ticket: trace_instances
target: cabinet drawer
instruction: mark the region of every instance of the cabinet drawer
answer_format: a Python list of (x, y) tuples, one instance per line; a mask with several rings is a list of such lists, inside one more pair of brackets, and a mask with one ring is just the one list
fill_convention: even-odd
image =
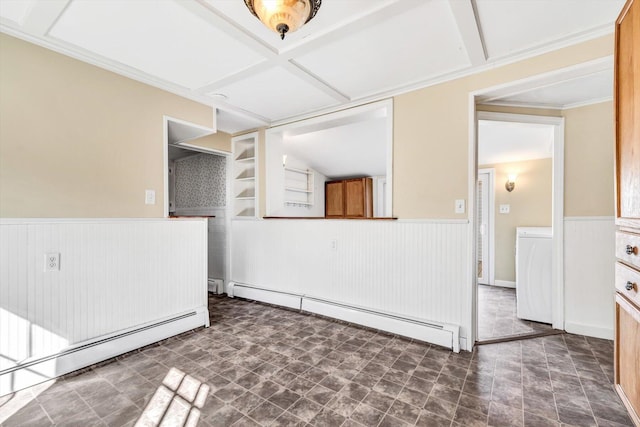
[(640, 235), (623, 232), (616, 232), (616, 257), (621, 260), (640, 269)]
[[(632, 269), (620, 263), (616, 263), (615, 283), (616, 289), (620, 294), (622, 294), (639, 307), (640, 307), (640, 271)], [(628, 286), (631, 289), (627, 289)]]

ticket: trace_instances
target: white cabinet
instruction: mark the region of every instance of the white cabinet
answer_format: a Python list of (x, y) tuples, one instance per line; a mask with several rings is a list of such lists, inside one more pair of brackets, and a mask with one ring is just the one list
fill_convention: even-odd
[(258, 214), (258, 132), (252, 133), (232, 138), (233, 164), (233, 211), (235, 217), (256, 218)]

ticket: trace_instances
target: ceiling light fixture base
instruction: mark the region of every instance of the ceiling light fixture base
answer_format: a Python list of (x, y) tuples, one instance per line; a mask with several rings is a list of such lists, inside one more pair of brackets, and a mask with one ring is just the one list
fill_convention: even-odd
[(253, 15), (257, 18), (268, 28), (278, 33), (283, 40), (286, 34), (294, 32), (315, 17), (321, 5), (321, 0), (244, 0), (246, 6)]

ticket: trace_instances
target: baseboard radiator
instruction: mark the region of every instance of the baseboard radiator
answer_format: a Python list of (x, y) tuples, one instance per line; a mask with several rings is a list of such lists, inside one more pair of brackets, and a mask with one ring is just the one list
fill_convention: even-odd
[(220, 294), (224, 293), (224, 281), (225, 280), (221, 279), (208, 278), (208, 284), (207, 289), (208, 287), (208, 292), (210, 292), (214, 294)]
[(193, 311), (132, 329), (101, 337), (84, 343), (80, 343), (55, 354), (23, 361), (13, 367), (0, 371), (0, 396), (15, 392), (22, 389), (66, 374), (173, 336), (209, 324), (207, 307), (203, 307)]
[(230, 282), (227, 287), (227, 294), (231, 297), (238, 297), (286, 307), (325, 316), (411, 338), (448, 348), (457, 353), (460, 351), (459, 326), (434, 322), (428, 322), (360, 307), (356, 307), (311, 296), (282, 292), (234, 282)]

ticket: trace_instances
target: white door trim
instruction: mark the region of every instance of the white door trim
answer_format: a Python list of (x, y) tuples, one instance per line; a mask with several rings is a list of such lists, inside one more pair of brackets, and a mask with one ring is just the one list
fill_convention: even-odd
[[(472, 242), (477, 232), (477, 224), (475, 224), (475, 206), (477, 166), (477, 120), (493, 120), (554, 125), (553, 160), (553, 167), (552, 171), (553, 179), (552, 224), (553, 232), (552, 271), (552, 293), (553, 297), (552, 318), (552, 328), (564, 330), (564, 256), (563, 249), (564, 223), (563, 219), (564, 213), (564, 118), (558, 117), (497, 113), (476, 111), (476, 98), (483, 93), (489, 93), (491, 88), (480, 92), (474, 92), (469, 94), (469, 121), (469, 199), (470, 205), (469, 214), (472, 225), (469, 232), (469, 260), (475, 260), (476, 252), (475, 246)], [(468, 303), (472, 314), (470, 329), (472, 338), (468, 347), (472, 347), (477, 337), (477, 268), (475, 262), (471, 262), (471, 278), (470, 285), (473, 289), (468, 294), (471, 299)]]
[(489, 285), (495, 285), (495, 168), (484, 168), (482, 169), (478, 169), (478, 174), (483, 173), (488, 174), (489, 188), (490, 190), (488, 196), (488, 212), (489, 232), (488, 236), (489, 258), (489, 277), (488, 279)]

